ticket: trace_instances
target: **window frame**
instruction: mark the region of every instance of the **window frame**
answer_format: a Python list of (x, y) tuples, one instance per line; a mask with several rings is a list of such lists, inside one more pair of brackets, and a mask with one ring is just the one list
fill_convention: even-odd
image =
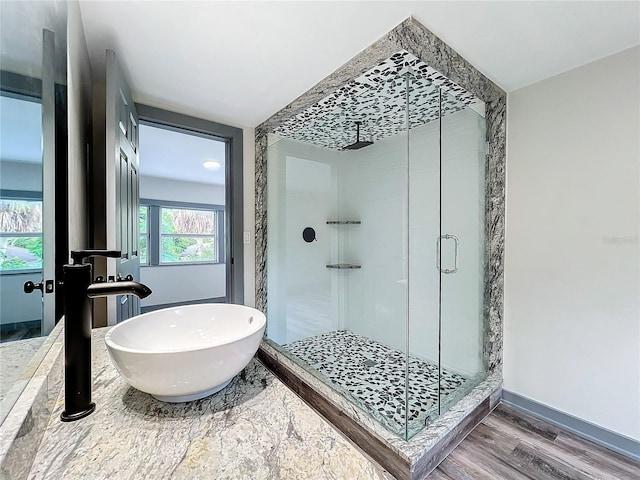
[[(143, 207), (147, 211), (146, 216), (146, 232), (142, 232), (138, 226), (139, 246), (139, 250), (142, 249), (141, 245), (142, 245), (141, 241), (143, 236), (146, 237), (146, 247), (145, 260), (143, 263), (141, 252), (138, 256), (140, 266), (148, 266), (150, 261), (149, 259), (150, 239), (150, 230), (149, 226), (150, 218), (150, 209), (149, 205), (145, 205), (140, 201), (138, 213), (138, 217), (140, 215), (140, 211)], [(139, 226), (139, 219), (138, 224)]]
[[(140, 263), (141, 268), (154, 267), (188, 266), (207, 265), (218, 265), (227, 263), (226, 258), (225, 237), (224, 233), (226, 212), (225, 205), (195, 203), (141, 198), (139, 206), (148, 208), (147, 219), (147, 263)], [(161, 229), (161, 208), (173, 209), (198, 210), (215, 212), (216, 231), (212, 234), (217, 244), (216, 261), (161, 262), (161, 240), (163, 236), (204, 237), (209, 239), (210, 235), (191, 234), (162, 234)]]
[[(28, 201), (33, 202), (40, 202), (42, 207), (43, 201), (43, 197), (42, 192), (36, 191), (31, 191), (0, 189), (0, 200)], [(6, 270), (0, 269), (0, 275), (16, 275), (31, 274), (43, 272), (43, 267), (39, 268), (30, 268)], [(41, 228), (39, 234), (35, 232), (23, 233), (0, 232), (0, 237), (16, 237), (35, 238), (40, 237), (44, 243), (44, 235)], [(44, 258), (42, 258), (42, 262), (44, 263)]]

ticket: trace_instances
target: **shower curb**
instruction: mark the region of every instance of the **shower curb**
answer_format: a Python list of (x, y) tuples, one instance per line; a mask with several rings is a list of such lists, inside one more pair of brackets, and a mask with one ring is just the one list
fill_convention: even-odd
[(490, 377), (473, 390), (467, 397), (469, 399), (463, 407), (446, 413), (432, 424), (441, 428), (451, 421), (452, 426), (445, 431), (435, 435), (425, 432), (417, 435), (408, 441), (403, 440), (380, 427), (376, 429), (372, 424), (368, 425), (356, 408), (338, 394), (330, 394), (330, 388), (264, 340), (257, 353), (257, 358), (278, 378), (312, 408), (321, 415), (352, 442), (369, 458), (399, 480), (422, 480), (437, 467), (453, 450), (500, 402), (502, 391), (502, 382), (500, 377)]

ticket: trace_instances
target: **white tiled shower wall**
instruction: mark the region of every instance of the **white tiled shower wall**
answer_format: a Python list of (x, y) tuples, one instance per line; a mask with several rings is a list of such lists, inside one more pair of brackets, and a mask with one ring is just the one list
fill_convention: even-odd
[[(472, 376), (481, 369), (484, 217), (484, 119), (468, 109), (445, 117), (442, 122), (443, 188), (442, 232), (456, 235), (460, 241), (458, 271), (442, 278), (442, 338), (438, 334), (439, 275), (436, 266), (436, 244), (439, 228), (439, 125), (436, 121), (411, 130), (408, 171), (406, 134), (396, 135), (356, 151), (338, 151), (316, 147), (285, 139), (275, 141), (269, 146), (268, 192), (268, 290), (269, 336), (281, 344), (340, 328), (345, 328), (402, 351), (406, 350), (407, 333), (411, 354), (437, 363), (439, 341), (441, 341), (443, 367)], [(443, 268), (453, 268), (454, 248), (452, 239), (442, 242)], [(343, 262), (363, 265), (360, 270), (330, 270), (325, 264)], [(316, 230), (318, 241), (308, 244), (302, 240), (302, 230), (309, 226)], [(327, 220), (360, 220), (361, 225), (326, 225)], [(407, 288), (409, 292), (409, 323), (407, 332)], [(407, 240), (407, 216), (412, 226)], [(407, 203), (407, 181), (411, 199)]]

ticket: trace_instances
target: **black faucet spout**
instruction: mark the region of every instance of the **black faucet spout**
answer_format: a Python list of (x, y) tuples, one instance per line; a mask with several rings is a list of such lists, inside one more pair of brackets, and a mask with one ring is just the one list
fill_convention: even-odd
[(142, 299), (147, 297), (152, 293), (151, 289), (145, 285), (141, 283), (133, 281), (119, 281), (115, 282), (107, 282), (93, 283), (87, 287), (86, 293), (89, 298), (103, 297), (113, 295), (135, 295)]
[(123, 280), (92, 283), (92, 265), (82, 263), (83, 259), (92, 256), (120, 257), (120, 252), (113, 250), (80, 250), (72, 252), (73, 264), (68, 264), (63, 266), (65, 323), (64, 328), (65, 352), (65, 408), (61, 415), (61, 421), (72, 421), (81, 419), (92, 413), (97, 408), (91, 397), (91, 330), (93, 321), (92, 312), (92, 298), (113, 295), (136, 295), (140, 298), (146, 298), (152, 292), (147, 286), (135, 281), (129, 276)]

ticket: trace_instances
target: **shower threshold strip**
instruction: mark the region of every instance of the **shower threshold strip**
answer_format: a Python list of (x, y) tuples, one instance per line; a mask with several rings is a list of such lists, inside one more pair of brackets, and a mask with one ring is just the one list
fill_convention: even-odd
[(282, 346), (288, 351), (327, 380), (337, 390), (395, 434), (404, 437), (406, 425), (411, 436), (423, 429), (438, 413), (438, 384), (440, 388), (440, 401), (448, 403), (447, 398), (460, 398), (472, 381), (460, 375), (443, 370), (440, 379), (438, 367), (412, 356), (409, 357), (409, 376), (408, 415), (406, 415), (405, 394), (406, 384), (405, 380), (406, 364), (405, 354), (366, 337), (347, 330), (339, 330), (299, 340)]

